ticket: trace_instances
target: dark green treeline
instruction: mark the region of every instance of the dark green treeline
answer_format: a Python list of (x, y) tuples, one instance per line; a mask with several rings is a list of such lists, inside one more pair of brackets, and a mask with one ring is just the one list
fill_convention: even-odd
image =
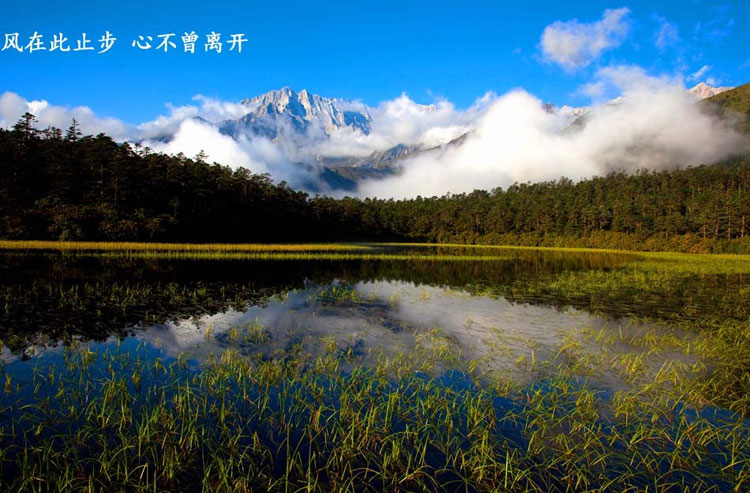
[(289, 188), (285, 183), (274, 184), (269, 177), (205, 162), (201, 157), (170, 156), (116, 142), (104, 135), (82, 137), (75, 124), (66, 132), (57, 129), (35, 130), (33, 115), (28, 114), (10, 130), (0, 130), (0, 239), (126, 240), (204, 242), (350, 241), (413, 241), (605, 247), (706, 252), (750, 252), (750, 157), (738, 157), (716, 165), (658, 172), (616, 173), (575, 183), (567, 179), (534, 184), (517, 184), (505, 189), (405, 200), (312, 197)]

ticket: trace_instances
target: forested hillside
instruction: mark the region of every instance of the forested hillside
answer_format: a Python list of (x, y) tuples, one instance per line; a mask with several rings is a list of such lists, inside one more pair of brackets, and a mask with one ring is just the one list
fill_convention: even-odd
[(105, 135), (81, 136), (74, 124), (66, 133), (57, 129), (35, 130), (33, 116), (28, 114), (10, 130), (0, 130), (0, 239), (126, 240), (206, 242), (262, 242), (289, 241), (380, 240), (609, 247), (658, 250), (750, 252), (750, 159), (741, 156), (720, 164), (660, 172), (616, 173), (575, 183), (567, 179), (464, 194), (396, 201), (375, 199), (311, 197), (261, 175), (205, 162), (201, 157), (168, 156), (114, 141)]
[(736, 120), (737, 127), (746, 132), (750, 132), (750, 82), (743, 85), (709, 98), (705, 103), (708, 107), (716, 109), (720, 117)]

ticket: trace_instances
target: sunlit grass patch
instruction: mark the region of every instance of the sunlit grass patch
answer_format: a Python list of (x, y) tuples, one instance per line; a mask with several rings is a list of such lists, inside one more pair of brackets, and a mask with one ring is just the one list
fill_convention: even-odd
[(164, 260), (254, 260), (343, 261), (357, 260), (366, 261), (378, 260), (471, 261), (489, 261), (508, 260), (508, 256), (499, 255), (447, 253), (433, 254), (429, 253), (419, 254), (384, 250), (372, 245), (335, 243), (321, 244), (210, 244), (174, 243), (98, 242), (36, 241), (0, 241), (0, 249), (9, 252), (63, 252), (70, 255), (93, 256), (104, 258), (122, 258)]
[(51, 241), (9, 241), (0, 241), (0, 249), (13, 250), (85, 251), (112, 251), (183, 252), (303, 252), (368, 250), (368, 246), (353, 244), (325, 243), (288, 244), (284, 243), (262, 244), (182, 243), (119, 242)]
[(509, 256), (492, 255), (440, 255), (426, 254), (422, 255), (389, 253), (366, 253), (366, 249), (361, 252), (338, 252), (334, 253), (322, 252), (284, 252), (262, 251), (252, 252), (172, 251), (133, 251), (113, 252), (109, 251), (95, 254), (102, 257), (118, 257), (163, 260), (283, 260), (306, 261), (375, 261), (379, 260), (394, 261), (425, 261), (438, 262), (442, 261), (487, 262), (509, 260)]

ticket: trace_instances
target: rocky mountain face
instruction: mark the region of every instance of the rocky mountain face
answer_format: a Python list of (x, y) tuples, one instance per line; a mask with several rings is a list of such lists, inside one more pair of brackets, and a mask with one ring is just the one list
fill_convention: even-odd
[(247, 114), (236, 120), (225, 121), (220, 127), (223, 133), (234, 136), (242, 132), (258, 135), (274, 140), (285, 134), (300, 133), (314, 137), (325, 137), (338, 130), (347, 127), (369, 135), (372, 118), (368, 107), (361, 103), (340, 99), (323, 97), (310, 93), (304, 89), (298, 93), (286, 87), (279, 90), (274, 90), (259, 96), (241, 101), (241, 105), (247, 107)]
[(321, 176), (327, 184), (347, 190), (354, 190), (358, 181), (371, 178), (381, 178), (396, 173), (400, 170), (400, 161), (422, 151), (422, 147), (399, 144), (384, 151), (376, 151), (366, 156), (358, 157), (333, 157), (318, 155), (313, 157), (323, 170)]
[[(303, 149), (324, 141), (334, 133), (341, 130), (358, 131), (365, 135), (370, 135), (372, 120), (371, 109), (362, 103), (342, 99), (321, 97), (304, 90), (298, 92), (287, 87), (239, 102), (247, 108), (247, 113), (239, 119), (223, 121), (219, 126), (221, 132), (235, 138), (242, 136), (261, 136), (276, 142), (291, 143)], [(418, 146), (399, 144), (391, 148), (360, 157), (336, 157), (314, 154), (308, 156), (309, 160), (317, 163), (321, 168), (320, 178), (334, 188), (354, 189), (357, 181), (369, 177), (375, 178), (390, 174), (397, 170), (396, 162), (420, 150)]]

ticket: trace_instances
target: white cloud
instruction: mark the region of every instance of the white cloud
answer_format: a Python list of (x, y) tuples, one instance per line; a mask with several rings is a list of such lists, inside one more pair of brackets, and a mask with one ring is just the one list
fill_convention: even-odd
[(616, 170), (632, 171), (641, 168), (657, 169), (667, 166), (683, 166), (714, 162), (739, 149), (743, 142), (731, 129), (701, 111), (677, 77), (649, 77), (640, 67), (618, 66), (598, 70), (596, 77), (604, 87), (618, 88), (623, 97), (616, 102), (595, 107), (586, 118), (586, 126), (576, 131), (560, 132), (560, 116), (544, 112), (541, 101), (521, 89), (499, 97), (479, 121), (462, 146), (418, 156), (403, 163), (403, 174), (382, 180), (371, 180), (363, 183), (359, 190), (360, 195), (386, 197), (440, 196), (448, 192), (458, 193), (509, 185), (515, 182), (554, 180), (563, 175), (575, 180)]
[(280, 146), (263, 137), (255, 136), (251, 138), (243, 135), (233, 138), (220, 132), (218, 128), (210, 123), (193, 118), (189, 118), (179, 123), (177, 131), (167, 143), (152, 139), (143, 142), (155, 151), (174, 155), (181, 153), (188, 157), (192, 157), (202, 152), (207, 155), (206, 162), (217, 162), (234, 168), (243, 167), (254, 173), (268, 173), (277, 182), (284, 180), (293, 188), (306, 189), (313, 187), (317, 189), (325, 189), (324, 184), (320, 183), (315, 169), (294, 163)]
[(22, 115), (29, 110), (28, 102), (16, 93), (6, 92), (0, 96), (0, 126), (7, 129), (17, 122), (21, 115)]
[(497, 96), (490, 92), (475, 101), (471, 107), (465, 110), (459, 110), (450, 102), (442, 100), (430, 105), (423, 105), (416, 103), (405, 94), (392, 100), (386, 101), (369, 111), (372, 117), (371, 130), (369, 134), (344, 128), (332, 133), (329, 139), (323, 140), (312, 146), (315, 153), (330, 156), (364, 156), (393, 147), (399, 144), (423, 146), (427, 148), (441, 145), (463, 135)]
[(618, 46), (624, 41), (629, 29), (629, 22), (627, 18), (630, 11), (627, 7), (616, 9), (608, 9), (604, 11), (602, 20), (591, 23), (582, 23), (575, 19), (570, 21), (557, 21), (546, 27), (542, 35), (540, 44), (545, 58), (549, 61), (557, 63), (567, 70), (573, 70), (588, 65), (600, 57), (605, 50)]
[(709, 65), (703, 65), (702, 67), (693, 73), (688, 76), (687, 79), (689, 81), (697, 81), (704, 77), (708, 72), (711, 68), (711, 66)]
[(655, 43), (658, 49), (662, 50), (675, 45), (679, 42), (679, 31), (677, 25), (668, 21), (663, 17), (655, 15), (653, 18), (659, 25), (659, 27), (655, 34)]
[(666, 91), (675, 92), (682, 94), (684, 88), (680, 77), (666, 74), (658, 76), (651, 76), (642, 67), (635, 65), (618, 65), (601, 68), (595, 74), (596, 80), (617, 91), (624, 97), (633, 97), (643, 95), (661, 96)]
[(721, 83), (722, 82), (718, 79), (712, 76), (711, 76), (707, 78), (706, 79), (706, 83), (711, 86), (719, 86)]
[(231, 163), (235, 166), (241, 166), (257, 173), (263, 173), (269, 171), (264, 163), (253, 160), (242, 147), (239, 142), (228, 136), (220, 134), (213, 126), (191, 119), (187, 119), (181, 122), (172, 140), (167, 143), (153, 142), (146, 143), (156, 151), (172, 154), (182, 153), (190, 158), (204, 151), (208, 156), (208, 162)]
[(168, 102), (166, 106), (169, 111), (169, 115), (161, 115), (152, 121), (142, 123), (138, 127), (138, 138), (153, 138), (174, 134), (185, 119), (194, 118), (213, 124), (217, 124), (229, 119), (237, 119), (248, 113), (248, 107), (239, 103), (217, 100), (200, 95), (196, 95), (192, 99), (200, 104), (199, 106), (193, 105), (174, 106)]
[(88, 134), (97, 134), (102, 132), (116, 139), (122, 140), (133, 134), (135, 128), (115, 118), (96, 116), (90, 108), (83, 106), (70, 108), (52, 105), (45, 100), (37, 100), (27, 101), (16, 93), (6, 92), (0, 95), (0, 127), (10, 128), (21, 118), (24, 113), (29, 112), (36, 116), (39, 128), (46, 128), (50, 126), (62, 129), (66, 129), (70, 127), (72, 119), (76, 119), (82, 132)]
[(605, 85), (603, 81), (595, 81), (584, 84), (575, 91), (575, 94), (581, 95), (585, 96), (589, 98), (593, 101), (599, 101), (604, 98), (606, 93), (606, 89)]

